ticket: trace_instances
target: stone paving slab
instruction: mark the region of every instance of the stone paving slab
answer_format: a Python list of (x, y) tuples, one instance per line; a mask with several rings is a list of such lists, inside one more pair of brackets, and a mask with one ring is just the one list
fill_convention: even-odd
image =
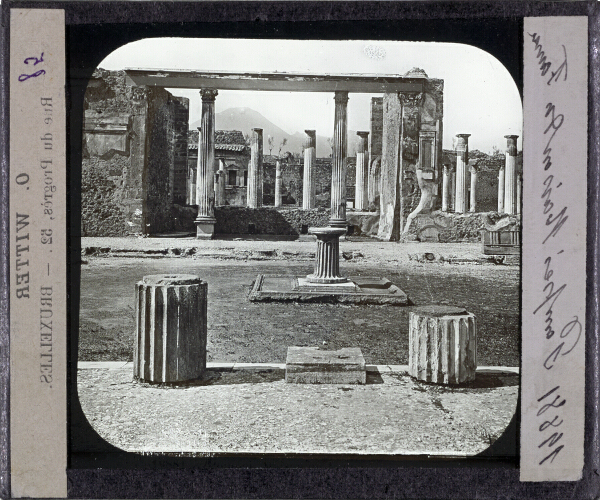
[(368, 372), (366, 385), (329, 384), (325, 385), (286, 384), (282, 370), (246, 370), (220, 371), (209, 369), (202, 380), (176, 386), (154, 386), (133, 381), (132, 368), (126, 365), (119, 369), (79, 369), (77, 384), (80, 401), (86, 418), (103, 439), (123, 450), (139, 453), (185, 453), (202, 456), (236, 453), (316, 453), (467, 456), (482, 452), (504, 432), (516, 410), (519, 376), (512, 373), (478, 374), (476, 384), (463, 388), (451, 388), (416, 382), (404, 373), (393, 371)]
[(344, 348), (337, 350), (323, 350), (316, 347), (304, 347), (290, 346), (287, 352), (285, 380), (290, 383), (329, 384), (366, 384), (366, 376), (365, 361), (360, 348)]

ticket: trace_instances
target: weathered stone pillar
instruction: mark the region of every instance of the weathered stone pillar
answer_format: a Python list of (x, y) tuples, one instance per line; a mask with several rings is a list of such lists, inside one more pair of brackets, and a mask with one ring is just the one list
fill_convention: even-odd
[(476, 205), (477, 193), (476, 195), (477, 187), (477, 182), (478, 166), (474, 165), (470, 165), (470, 170), (471, 175), (470, 182), (470, 207), (469, 212), (476, 212)]
[(499, 169), (498, 176), (498, 213), (504, 213), (504, 199), (505, 177), (505, 166), (501, 165)]
[(259, 128), (253, 128), (251, 140), (251, 156), (248, 173), (247, 204), (248, 208), (262, 208), (263, 196), (263, 130)]
[(340, 228), (324, 227), (322, 228), (309, 228), (308, 232), (317, 236), (317, 249), (315, 262), (314, 273), (306, 276), (307, 281), (311, 283), (343, 283), (348, 281), (347, 278), (340, 276), (339, 267), (339, 237), (346, 233), (346, 228)]
[(217, 206), (221, 206), (225, 205), (225, 196), (226, 176), (225, 165), (224, 161), (220, 158), (219, 163), (218, 178), (215, 197), (216, 201), (215, 203)]
[(306, 136), (304, 146), (304, 161), (303, 184), (303, 210), (313, 209), (315, 206), (315, 186), (313, 178), (314, 170), (316, 166), (316, 130), (305, 130)]
[(471, 134), (457, 134), (458, 142), (456, 148), (457, 157), (456, 170), (456, 187), (455, 210), (456, 213), (463, 213), (467, 212), (467, 169), (466, 169), (468, 162), (468, 138)]
[(282, 185), (282, 181), (281, 164), (279, 160), (276, 160), (276, 166), (275, 189), (275, 207), (280, 207), (282, 204), (282, 195), (281, 191)]
[(520, 214), (521, 213), (522, 193), (522, 175), (518, 173), (517, 177), (516, 192), (516, 214)]
[(453, 211), (455, 210), (456, 202), (456, 170), (455, 166), (451, 166), (450, 169), (450, 206), (449, 208)]
[(516, 168), (517, 146), (517, 135), (508, 135), (504, 137), (507, 139), (507, 147), (505, 159), (505, 165), (506, 169), (505, 176), (505, 189), (504, 210), (506, 214), (516, 214)]
[(200, 377), (206, 367), (207, 315), (207, 283), (202, 281), (196, 275), (154, 275), (146, 276), (136, 284), (136, 298), (135, 309), (137, 333), (134, 346), (134, 377), (139, 380), (158, 383), (171, 382), (179, 382)]
[(474, 380), (477, 366), (477, 344), (476, 317), (462, 308), (448, 306), (436, 305), (415, 308), (409, 315), (409, 375), (422, 381), (446, 384), (458, 384)]
[(214, 181), (213, 177), (214, 171), (215, 145), (215, 101), (218, 91), (214, 89), (202, 89), (200, 92), (202, 100), (201, 126), (199, 131), (198, 157), (196, 183), (196, 200), (198, 207), (198, 214), (195, 222), (198, 239), (209, 239), (213, 237), (216, 220), (214, 216)]
[(368, 194), (367, 190), (368, 184), (368, 164), (369, 158), (368, 149), (368, 141), (369, 131), (360, 131), (356, 133), (359, 137), (359, 142), (356, 157), (356, 171), (355, 194), (355, 210), (366, 210), (368, 207)]
[(450, 176), (449, 167), (446, 165), (443, 166), (442, 189), (442, 211), (447, 212), (449, 207), (448, 199), (449, 191), (449, 185), (450, 181), (449, 176)]
[(348, 92), (342, 91), (335, 91), (335, 109), (332, 160), (331, 203), (330, 227), (346, 228), (346, 167), (347, 145), (347, 114)]

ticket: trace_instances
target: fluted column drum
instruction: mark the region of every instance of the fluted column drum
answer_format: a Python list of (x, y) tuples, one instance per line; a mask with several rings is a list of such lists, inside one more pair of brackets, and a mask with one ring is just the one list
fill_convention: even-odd
[(347, 278), (341, 276), (339, 270), (339, 237), (345, 233), (346, 229), (338, 228), (324, 227), (326, 228), (309, 228), (308, 232), (317, 236), (317, 249), (314, 270), (313, 274), (307, 275), (306, 280), (311, 283), (325, 283), (327, 284), (348, 282)]
[(157, 383), (178, 382), (194, 379), (201, 376), (206, 367), (207, 317), (207, 284), (195, 275), (148, 275), (136, 284), (136, 335), (134, 347), (134, 377), (142, 381)]
[(477, 365), (477, 338), (476, 317), (462, 308), (447, 306), (432, 305), (415, 308), (409, 315), (409, 374), (418, 380), (443, 384), (459, 384), (474, 381)]

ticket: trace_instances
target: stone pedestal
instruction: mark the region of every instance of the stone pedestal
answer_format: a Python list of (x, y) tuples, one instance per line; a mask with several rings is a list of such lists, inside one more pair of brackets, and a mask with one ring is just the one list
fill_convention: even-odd
[(367, 149), (369, 132), (365, 131), (360, 131), (356, 133), (359, 137), (359, 143), (356, 156), (356, 170), (355, 193), (355, 209), (360, 211), (368, 209), (368, 163), (369, 157)]
[(136, 335), (134, 349), (134, 377), (142, 381), (158, 383), (186, 381), (200, 377), (206, 367), (207, 315), (207, 284), (194, 275), (148, 275), (136, 284)]
[(218, 91), (213, 89), (204, 89), (200, 90), (202, 101), (201, 127), (199, 127), (199, 139), (196, 184), (196, 203), (198, 207), (198, 214), (195, 221), (198, 239), (209, 239), (213, 237), (216, 221), (214, 214), (215, 193), (214, 188), (214, 168), (215, 146), (214, 140), (215, 126), (215, 101)]
[(311, 283), (344, 283), (348, 281), (347, 278), (340, 276), (339, 269), (339, 237), (347, 231), (342, 228), (323, 227), (325, 228), (309, 228), (308, 233), (317, 236), (317, 248), (314, 273), (306, 276), (307, 281)]
[(516, 179), (517, 141), (518, 135), (508, 135), (504, 137), (507, 139), (507, 146), (505, 160), (505, 185), (504, 208), (504, 212), (511, 215), (516, 213)]
[(320, 384), (366, 384), (366, 364), (360, 348), (345, 348), (335, 351), (322, 350), (316, 347), (289, 347), (287, 351), (285, 381), (289, 383)]
[(315, 186), (313, 176), (316, 165), (316, 130), (305, 130), (306, 136), (304, 146), (304, 161), (303, 184), (303, 209), (307, 210), (315, 208)]
[(455, 210), (456, 213), (463, 213), (467, 212), (467, 175), (468, 153), (468, 138), (471, 134), (457, 134), (458, 142), (456, 146), (457, 161), (456, 166), (456, 187)]
[(259, 128), (253, 128), (251, 140), (251, 156), (248, 173), (247, 202), (248, 208), (258, 208), (262, 207), (263, 201), (263, 130)]
[(409, 374), (417, 379), (422, 381), (443, 384), (460, 384), (474, 380), (477, 366), (477, 344), (476, 317), (462, 308), (447, 306), (434, 306), (416, 307), (409, 315)]
[(335, 91), (335, 106), (334, 129), (332, 155), (331, 207), (330, 226), (345, 229), (347, 224), (346, 217), (346, 168), (347, 146), (347, 114), (348, 92), (342, 91)]
[(499, 170), (498, 177), (498, 213), (504, 213), (504, 203), (505, 173), (504, 166), (501, 166)]

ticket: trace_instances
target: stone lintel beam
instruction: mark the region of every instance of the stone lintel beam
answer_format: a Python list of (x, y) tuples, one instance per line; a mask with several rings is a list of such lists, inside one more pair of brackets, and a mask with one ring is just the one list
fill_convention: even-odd
[(338, 75), (283, 73), (247, 73), (200, 71), (166, 71), (146, 69), (125, 69), (128, 79), (133, 85), (169, 88), (204, 88), (209, 87), (224, 90), (249, 90), (307, 92), (333, 92), (338, 91), (367, 93), (416, 92), (422, 92), (426, 79), (422, 77), (401, 77), (393, 75)]

